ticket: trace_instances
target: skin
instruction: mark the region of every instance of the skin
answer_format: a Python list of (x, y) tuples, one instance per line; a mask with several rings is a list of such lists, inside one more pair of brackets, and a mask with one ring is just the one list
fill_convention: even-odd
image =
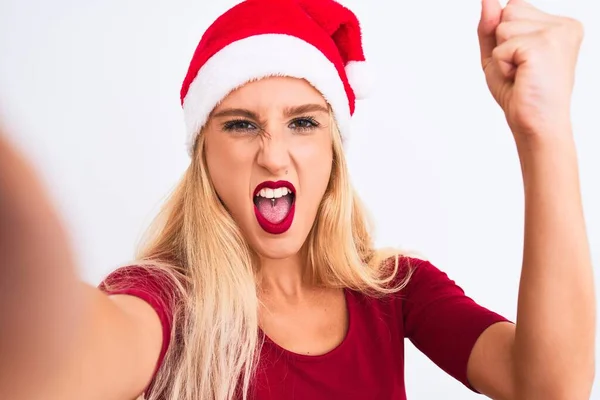
[(468, 374), (473, 386), (495, 399), (589, 399), (594, 377), (595, 315), (595, 297), (591, 262), (580, 195), (578, 166), (570, 117), (570, 104), (578, 52), (583, 36), (583, 29), (576, 20), (547, 14), (520, 0), (511, 0), (503, 10), (496, 0), (484, 0), (479, 30), (482, 66), (490, 92), (504, 111), (516, 143), (522, 169), (525, 199), (525, 235), (516, 327), (500, 323), (483, 333), (470, 356)]
[[(229, 95), (214, 111), (205, 131), (206, 139), (206, 158), (209, 172), (218, 195), (260, 258), (259, 278), (261, 307), (259, 314), (261, 329), (273, 340), (288, 350), (305, 354), (323, 354), (339, 344), (346, 333), (347, 315), (343, 291), (315, 287), (305, 280), (301, 249), (305, 242), (330, 179), (333, 157), (329, 112), (323, 96), (306, 82), (298, 79), (281, 77), (265, 79), (247, 84)], [(273, 235), (263, 230), (258, 223), (254, 211), (253, 194), (257, 184), (267, 180), (275, 181), (288, 180), (296, 189), (296, 213), (291, 228), (283, 234)]]
[[(303, 80), (282, 77), (265, 79), (250, 83), (232, 93), (214, 110), (205, 130), (206, 146), (205, 152), (209, 173), (217, 193), (253, 248), (262, 259), (262, 271), (271, 276), (270, 265), (284, 259), (296, 266), (300, 265), (299, 252), (307, 237), (328, 184), (332, 168), (333, 154), (327, 105), (320, 93)], [(282, 235), (270, 235), (259, 226), (254, 212), (253, 193), (258, 184), (268, 180), (275, 181), (286, 180), (292, 183), (296, 189), (296, 214), (291, 228)]]
[[(516, 142), (522, 169), (525, 200), (525, 231), (523, 259), (516, 325), (495, 324), (483, 333), (475, 345), (468, 363), (468, 377), (474, 388), (494, 399), (589, 399), (594, 373), (595, 301), (592, 270), (581, 203), (577, 162), (570, 117), (570, 100), (578, 51), (583, 36), (580, 24), (570, 19), (548, 15), (520, 0), (511, 0), (504, 10), (496, 0), (484, 0), (479, 31), (482, 66), (491, 93), (503, 109)], [(161, 344), (160, 322), (150, 306), (130, 296), (105, 297), (95, 289), (78, 283), (68, 239), (35, 173), (0, 134), (0, 237), (2, 241), (0, 264), (5, 284), (0, 291), (0, 346), (0, 398), (23, 399), (132, 399), (143, 390), (151, 377)], [(293, 102), (318, 100), (303, 82), (290, 80), (264, 80), (240, 89), (224, 102), (231, 107), (244, 107), (257, 113), (270, 137), (240, 137), (224, 133), (216, 116), (207, 132), (209, 167), (218, 193), (261, 257), (261, 278), (265, 284), (264, 298), (268, 308), (261, 310), (261, 325), (273, 339), (289, 350), (310, 354), (325, 352), (343, 338), (347, 323), (345, 304), (339, 292), (317, 290), (304, 282), (301, 264), (297, 254), (309, 228), (319, 196), (309, 191), (315, 189), (322, 196), (331, 144), (323, 134), (296, 135), (281, 110)], [(281, 177), (286, 169), (299, 190), (298, 206), (307, 222), (297, 221), (287, 235), (275, 239), (259, 231), (251, 215), (251, 191), (261, 180)], [(295, 336), (292, 321), (294, 316), (308, 320), (317, 319), (306, 337)], [(310, 171), (319, 174), (315, 182), (307, 181), (305, 161), (318, 162)], [(235, 179), (224, 166), (243, 173)], [(326, 321), (323, 303), (330, 310), (331, 322)], [(291, 143), (300, 144), (299, 150), (292, 149)]]

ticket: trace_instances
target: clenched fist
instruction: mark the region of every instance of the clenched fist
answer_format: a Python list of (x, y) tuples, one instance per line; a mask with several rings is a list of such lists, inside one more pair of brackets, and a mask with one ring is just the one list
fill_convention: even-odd
[(569, 18), (550, 15), (537, 9), (523, 0), (510, 0), (504, 10), (497, 0), (482, 0), (482, 12), (478, 30), (481, 52), (482, 65), (488, 86), (493, 96), (504, 111), (509, 125), (517, 140), (570, 134), (570, 107), (577, 59), (583, 36), (583, 28), (579, 22)]

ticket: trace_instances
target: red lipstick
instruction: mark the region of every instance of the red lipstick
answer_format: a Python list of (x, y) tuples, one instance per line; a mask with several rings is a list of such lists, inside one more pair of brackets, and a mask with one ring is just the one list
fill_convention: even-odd
[(261, 189), (266, 188), (275, 189), (284, 187), (289, 189), (294, 195), (296, 191), (295, 188), (292, 183), (291, 183), (287, 181), (265, 181), (256, 186), (253, 195), (256, 196)]
[[(259, 184), (255, 189), (253, 195), (254, 209), (257, 221), (261, 228), (268, 233), (276, 235), (277, 234), (281, 234), (287, 231), (291, 226), (295, 212), (295, 196), (296, 190), (292, 183), (285, 181), (266, 181)], [(287, 188), (292, 193), (285, 196), (292, 196), (291, 201), (291, 205), (285, 217), (280, 221), (276, 223), (269, 221), (260, 211), (256, 201), (255, 201), (258, 194), (264, 188), (272, 189)]]

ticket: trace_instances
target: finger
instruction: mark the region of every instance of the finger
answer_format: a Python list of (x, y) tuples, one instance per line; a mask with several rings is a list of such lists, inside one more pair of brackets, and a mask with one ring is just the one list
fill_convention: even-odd
[(514, 79), (516, 75), (517, 67), (513, 64), (503, 61), (494, 61), (496, 67), (499, 72), (500, 72), (502, 76), (510, 80), (514, 80)]
[(531, 34), (538, 33), (550, 27), (549, 23), (527, 20), (520, 20), (516, 21), (507, 21), (499, 24), (495, 32), (497, 45), (500, 45), (509, 40), (517, 36), (527, 35)]
[(525, 0), (509, 0), (506, 5), (510, 4), (522, 6), (531, 8), (535, 8), (532, 4)]
[(498, 69), (507, 77), (512, 77), (517, 67), (526, 62), (528, 53), (533, 49), (535, 49), (539, 33), (529, 33), (531, 34), (519, 35), (508, 40), (494, 49), (492, 58), (492, 62), (497, 65)]
[(528, 3), (522, 0), (510, 0), (502, 11), (501, 21), (503, 22), (507, 21), (526, 20), (545, 22), (549, 22), (555, 19), (555, 17), (540, 10)]
[(481, 16), (478, 27), (478, 34), (480, 46), (482, 64), (485, 69), (485, 64), (491, 59), (493, 51), (497, 44), (496, 42), (495, 31), (501, 20), (502, 14), (502, 8), (498, 0), (482, 0), (482, 7)]

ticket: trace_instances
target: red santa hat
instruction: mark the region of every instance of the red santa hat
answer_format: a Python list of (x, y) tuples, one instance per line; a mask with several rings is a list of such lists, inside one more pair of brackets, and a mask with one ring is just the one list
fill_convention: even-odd
[(365, 59), (362, 44), (359, 22), (353, 12), (333, 0), (247, 0), (226, 11), (206, 30), (195, 51), (181, 89), (181, 100), (187, 132), (187, 144), (190, 155), (197, 136), (215, 107), (232, 91), (248, 82), (271, 76), (285, 76), (305, 79), (321, 93), (332, 108), (343, 139), (349, 137), (350, 121), (355, 109), (355, 100), (366, 97)]

